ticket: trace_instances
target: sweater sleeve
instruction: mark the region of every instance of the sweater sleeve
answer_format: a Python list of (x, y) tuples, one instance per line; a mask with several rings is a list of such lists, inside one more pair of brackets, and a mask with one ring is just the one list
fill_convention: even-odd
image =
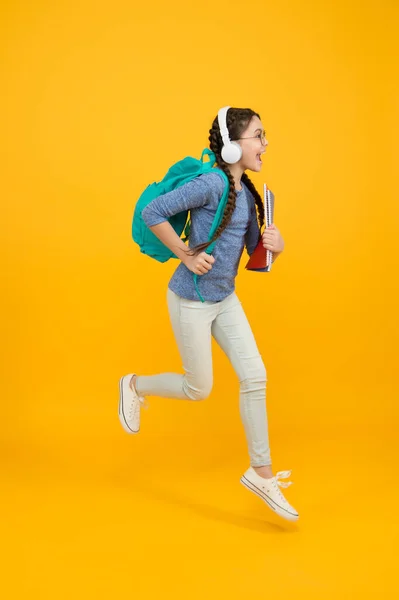
[(255, 205), (253, 205), (251, 211), (251, 218), (245, 237), (245, 244), (248, 254), (251, 255), (254, 251), (258, 244), (260, 240), (261, 235), (257, 219), (256, 210)]
[(214, 194), (222, 195), (224, 187), (223, 181), (219, 175), (215, 173), (207, 173), (197, 177), (180, 187), (156, 198), (149, 203), (142, 211), (142, 217), (147, 226), (151, 227), (168, 220), (168, 218), (178, 213), (194, 208), (198, 208), (206, 205)]

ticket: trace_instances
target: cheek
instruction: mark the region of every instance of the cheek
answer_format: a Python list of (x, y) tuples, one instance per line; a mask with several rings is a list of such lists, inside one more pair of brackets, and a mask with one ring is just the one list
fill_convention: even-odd
[(254, 146), (250, 144), (246, 144), (245, 147), (243, 144), (242, 149), (242, 160), (245, 162), (252, 162), (256, 156), (257, 152), (255, 147)]

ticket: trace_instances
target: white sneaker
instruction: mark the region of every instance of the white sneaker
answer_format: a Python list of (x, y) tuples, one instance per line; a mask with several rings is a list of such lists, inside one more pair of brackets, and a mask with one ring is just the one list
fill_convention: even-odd
[(285, 479), (291, 475), (291, 471), (281, 471), (271, 478), (264, 478), (258, 475), (254, 469), (250, 467), (241, 478), (241, 483), (248, 489), (259, 496), (273, 510), (280, 516), (290, 521), (294, 521), (298, 520), (299, 516), (297, 512), (286, 500), (278, 487), (288, 487), (293, 482), (283, 482), (279, 479)]
[(119, 418), (123, 428), (127, 433), (134, 434), (138, 433), (140, 429), (140, 411), (141, 407), (145, 402), (145, 398), (138, 395), (135, 390), (130, 387), (130, 382), (134, 374), (130, 374), (122, 377), (120, 380)]

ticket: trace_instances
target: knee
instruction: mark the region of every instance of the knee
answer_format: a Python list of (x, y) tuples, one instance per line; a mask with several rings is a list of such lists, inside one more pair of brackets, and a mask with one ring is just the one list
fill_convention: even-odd
[(243, 391), (254, 391), (266, 388), (267, 378), (267, 372), (264, 364), (262, 360), (259, 360), (257, 365), (253, 368), (248, 371), (248, 373), (244, 379), (240, 381), (240, 386)]
[(185, 392), (188, 398), (195, 401), (199, 401), (204, 400), (209, 397), (212, 389), (212, 381), (207, 382), (203, 382), (199, 384), (188, 383), (185, 387)]

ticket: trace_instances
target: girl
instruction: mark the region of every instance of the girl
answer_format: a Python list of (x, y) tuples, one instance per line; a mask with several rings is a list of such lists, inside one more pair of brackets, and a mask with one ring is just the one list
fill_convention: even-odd
[[(123, 428), (129, 433), (139, 433), (141, 406), (148, 395), (197, 401), (207, 398), (211, 391), (213, 381), (211, 347), (212, 335), (231, 361), (240, 383), (240, 413), (246, 436), (251, 465), (241, 478), (242, 485), (262, 498), (279, 516), (295, 522), (300, 516), (281, 493), (280, 487), (288, 487), (292, 483), (280, 481), (290, 476), (291, 471), (283, 471), (273, 475), (269, 443), (266, 409), (266, 371), (249, 323), (235, 291), (235, 280), (244, 245), (251, 256), (261, 237), (264, 248), (273, 252), (273, 261), (284, 250), (284, 242), (277, 227), (273, 224), (261, 236), (260, 228), (264, 223), (264, 211), (262, 199), (245, 171), (260, 172), (262, 165), (262, 156), (268, 144), (259, 114), (250, 109), (241, 109), (226, 107), (220, 110), (210, 129), (210, 149), (215, 153), (217, 166), (224, 171), (230, 182), (229, 196), (221, 223), (212, 241), (206, 242), (224, 186), (223, 177), (215, 172), (205, 173), (181, 187), (152, 200), (142, 212), (142, 218), (151, 230), (181, 261), (170, 280), (167, 292), (167, 302), (172, 326), (183, 364), (184, 374), (166, 373), (149, 376), (126, 375), (120, 379), (119, 417)], [(171, 215), (190, 209), (191, 225), (188, 249), (167, 220)], [(204, 302), (200, 301), (193, 280), (193, 273), (199, 275), (198, 284)], [(206, 254), (205, 250), (216, 239), (213, 255)]]

